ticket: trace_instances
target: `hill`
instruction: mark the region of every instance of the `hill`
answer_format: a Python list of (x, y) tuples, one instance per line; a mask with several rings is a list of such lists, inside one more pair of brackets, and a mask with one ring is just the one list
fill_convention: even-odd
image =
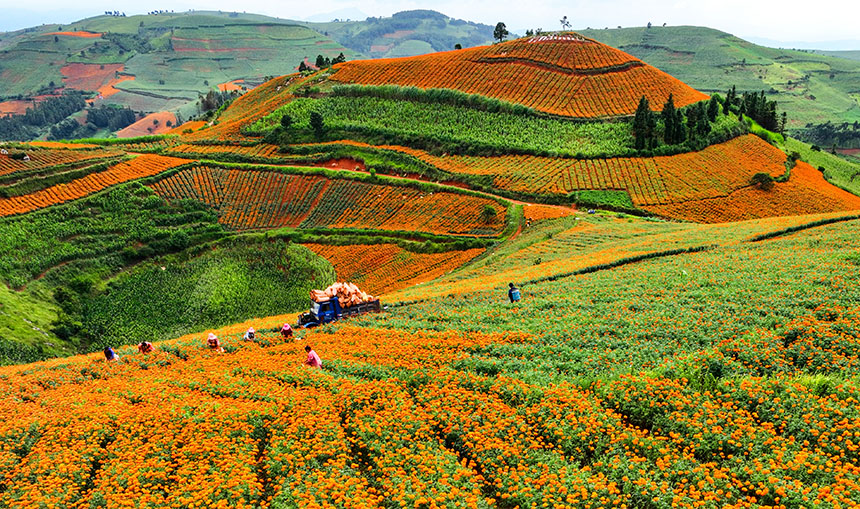
[(339, 43), (357, 52), (372, 58), (402, 57), (449, 50), (459, 43), (463, 47), (484, 45), (493, 41), (493, 26), (454, 19), (432, 10), (412, 10), (396, 13), (389, 17), (369, 17), (363, 20), (344, 20), (316, 23), (306, 23), (305, 25), (332, 38)]
[[(703, 27), (655, 27), (645, 27), (581, 31), (584, 35), (627, 52), (666, 72), (697, 89), (709, 93), (725, 93), (733, 84), (741, 91), (764, 91), (788, 113), (788, 128), (797, 136), (828, 147), (833, 142), (812, 139), (816, 126), (827, 123), (838, 125), (860, 121), (860, 104), (857, 97), (856, 83), (860, 77), (860, 62), (808, 50), (775, 49), (757, 45), (720, 31)], [(860, 138), (855, 134), (855, 143), (860, 143)]]
[[(455, 44), (467, 46), (491, 42), (492, 27), (451, 19), (433, 11), (406, 11), (389, 18), (377, 18), (345, 23), (307, 23), (242, 13), (200, 11), (183, 13), (163, 12), (137, 16), (97, 16), (66, 25), (45, 25), (0, 35), (0, 115), (21, 114), (48, 98), (70, 90), (86, 92), (85, 98), (95, 106), (127, 107), (138, 113), (139, 123), (119, 133), (122, 138), (163, 132), (178, 121), (203, 113), (207, 108), (198, 99), (210, 91), (225, 93), (246, 91), (271, 77), (291, 73), (303, 62), (313, 66), (317, 57), (354, 59), (360, 56), (406, 56), (453, 48)], [(109, 135), (134, 122), (134, 118), (119, 125), (101, 125), (78, 111), (85, 107), (81, 102), (65, 131), (54, 138)], [(0, 125), (0, 139), (31, 139), (53, 135), (49, 130), (68, 116), (68, 112), (55, 121), (30, 122), (26, 137)]]

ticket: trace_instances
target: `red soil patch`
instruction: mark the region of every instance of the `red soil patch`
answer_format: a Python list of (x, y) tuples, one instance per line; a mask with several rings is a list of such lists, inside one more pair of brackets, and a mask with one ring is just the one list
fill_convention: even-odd
[(848, 148), (844, 149), (836, 149), (836, 152), (840, 153), (840, 154), (852, 156), (856, 156), (860, 155), (860, 149), (854, 148)]
[(61, 32), (53, 32), (46, 35), (59, 35), (72, 37), (91, 38), (100, 38), (103, 34), (99, 33), (85, 31), (65, 31)]
[[(127, 138), (165, 133), (173, 129), (166, 125), (169, 120), (172, 124), (176, 122), (174, 114), (170, 112), (159, 112), (148, 115), (127, 127), (117, 132), (117, 137), (122, 138)], [(153, 120), (158, 120), (158, 125), (153, 124)]]
[(26, 111), (26, 109), (34, 106), (35, 101), (27, 100), (10, 100), (8, 101), (0, 102), (0, 118), (9, 115), (23, 115)]
[(332, 169), (351, 170), (359, 170), (364, 171), (366, 168), (364, 163), (351, 158), (342, 158), (338, 159), (335, 159), (324, 162), (314, 164), (314, 166)]
[(376, 52), (380, 53), (388, 51), (394, 47), (394, 44), (390, 44), (388, 45), (372, 45), (370, 49), (371, 52)]
[(99, 89), (115, 79), (116, 73), (123, 70), (123, 64), (94, 64), (72, 63), (62, 67), (61, 72), (63, 76), (63, 81), (66, 87), (78, 90), (95, 91)]
[(235, 80), (223, 83), (217, 85), (218, 90), (222, 92), (228, 92), (237, 91), (241, 90), (241, 89), (244, 84), (244, 80), (240, 79)]
[(136, 78), (133, 76), (126, 75), (122, 75), (113, 79), (108, 83), (97, 90), (104, 97), (108, 97), (121, 91), (114, 86), (120, 83), (126, 81), (134, 80)]

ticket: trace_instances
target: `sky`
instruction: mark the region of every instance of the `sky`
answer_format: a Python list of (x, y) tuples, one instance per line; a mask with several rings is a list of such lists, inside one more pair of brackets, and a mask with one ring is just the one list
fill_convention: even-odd
[(67, 23), (82, 18), (100, 14), (107, 10), (118, 10), (130, 15), (158, 9), (184, 11), (189, 9), (234, 11), (239, 7), (244, 11), (297, 20), (319, 20), (334, 17), (361, 19), (368, 16), (388, 16), (398, 11), (416, 9), (433, 9), (455, 18), (495, 25), (500, 20), (511, 30), (523, 30), (527, 28), (560, 29), (559, 19), (565, 15), (571, 20), (573, 28), (631, 26), (642, 26), (649, 22), (658, 25), (699, 25), (719, 29), (746, 39), (777, 45), (781, 42), (796, 44), (804, 42), (823, 48), (825, 42), (849, 47), (829, 49), (860, 49), (860, 30), (857, 23), (860, 18), (860, 1), (852, 0), (701, 0), (547, 0), (540, 1), (506, 0), (444, 0), (433, 2), (410, 0), (318, 0), (312, 2), (288, 0), (275, 1), (269, 0), (177, 0), (168, 2), (139, 0), (87, 0), (85, 8), (75, 7), (67, 0), (32, 0), (27, 3), (0, 0), (0, 30), (12, 30), (45, 23)]

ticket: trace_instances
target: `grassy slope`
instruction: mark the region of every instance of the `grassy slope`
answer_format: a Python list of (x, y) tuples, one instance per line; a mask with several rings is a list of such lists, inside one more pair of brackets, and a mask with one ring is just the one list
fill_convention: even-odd
[(800, 154), (802, 159), (816, 168), (825, 168), (824, 175), (827, 180), (835, 185), (860, 196), (860, 163), (823, 151), (812, 151), (811, 145), (789, 137), (785, 144), (785, 150), (789, 152), (796, 152)]
[[(25, 351), (37, 352), (41, 349), (46, 354), (51, 356), (71, 353), (70, 349), (63, 348), (60, 341), (49, 331), (52, 323), (57, 317), (59, 310), (57, 306), (45, 298), (34, 295), (28, 292), (17, 292), (12, 290), (0, 283), (0, 355), (19, 362), (27, 362), (33, 359)], [(20, 358), (16, 358), (14, 350), (18, 350), (22, 354)]]
[[(0, 54), (0, 76), (4, 76), (0, 97), (33, 94), (53, 81), (58, 85), (62, 83), (60, 68), (70, 62), (103, 64), (110, 63), (125, 63), (125, 73), (134, 75), (135, 79), (116, 86), (123, 92), (108, 97), (105, 102), (128, 105), (137, 110), (147, 111), (174, 110), (220, 83), (242, 78), (257, 83), (264, 77), (288, 74), (306, 57), (313, 59), (318, 53), (333, 57), (342, 52), (350, 59), (359, 55), (310, 29), (285, 20), (256, 15), (200, 12), (170, 15), (117, 17), (99, 16), (62, 26), (64, 31), (85, 30), (95, 32), (135, 35), (142, 31), (152, 47), (150, 52), (121, 51), (117, 45), (98, 38), (59, 37), (57, 43), (49, 33), (57, 29), (58, 25), (45, 25), (25, 34), (4, 34), (0, 41), (6, 51)], [(175, 43), (178, 48), (182, 46), (217, 51), (173, 51), (170, 45)], [(90, 51), (96, 43), (102, 50)]]
[(397, 17), (385, 18), (371, 18), (359, 21), (319, 23), (305, 23), (305, 25), (330, 36), (337, 41), (372, 58), (409, 56), (422, 54), (434, 51), (444, 51), (453, 49), (455, 44), (461, 44), (464, 48), (492, 43), (493, 37), (493, 26), (452, 19), (438, 13), (423, 11), (414, 12), (407, 14), (400, 13)]
[(800, 51), (768, 48), (751, 43), (717, 30), (701, 27), (680, 26), (676, 27), (629, 28), (602, 30), (584, 30), (582, 34), (623, 50), (672, 75), (700, 91), (724, 93), (733, 83), (742, 91), (775, 90), (780, 95), (771, 95), (788, 114), (790, 128), (802, 128), (808, 123), (849, 122), (860, 120), (860, 100), (856, 84), (860, 78), (860, 62)]

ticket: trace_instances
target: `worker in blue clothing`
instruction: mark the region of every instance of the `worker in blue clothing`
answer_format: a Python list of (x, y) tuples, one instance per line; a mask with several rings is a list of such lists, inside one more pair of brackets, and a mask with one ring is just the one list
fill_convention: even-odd
[(521, 296), (519, 288), (516, 287), (512, 281), (509, 285), (509, 289), (508, 293), (509, 297), (511, 303), (520, 301)]

